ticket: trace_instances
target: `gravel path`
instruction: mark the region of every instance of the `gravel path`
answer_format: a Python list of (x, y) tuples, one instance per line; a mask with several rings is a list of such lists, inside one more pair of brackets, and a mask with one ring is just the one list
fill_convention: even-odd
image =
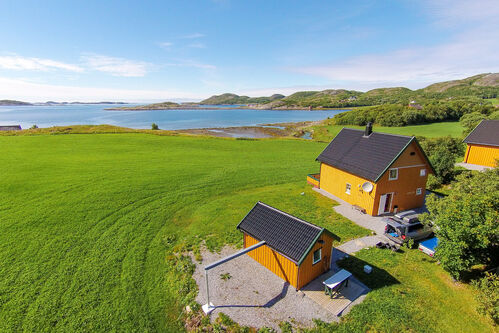
[[(281, 321), (292, 321), (296, 326), (309, 327), (313, 325), (312, 319), (317, 318), (328, 322), (333, 321), (338, 321), (338, 318), (294, 288), (252, 259), (246, 254), (209, 271), (209, 280), (210, 300), (216, 307), (211, 316), (212, 320), (217, 317), (219, 312), (223, 312), (241, 325), (260, 328), (265, 326), (279, 330), (278, 326)], [(219, 254), (206, 251), (202, 252), (203, 262), (197, 265), (194, 277), (199, 287), (199, 291), (196, 301), (200, 304), (205, 304), (207, 299), (204, 272), (204, 266), (237, 251), (236, 249), (226, 246)], [(220, 276), (225, 273), (230, 274), (230, 279), (224, 281)]]

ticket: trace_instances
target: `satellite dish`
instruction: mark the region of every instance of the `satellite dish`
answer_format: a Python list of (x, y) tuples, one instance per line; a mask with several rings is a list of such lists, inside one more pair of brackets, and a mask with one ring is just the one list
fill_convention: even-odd
[(366, 182), (362, 184), (362, 190), (365, 192), (370, 193), (373, 189), (373, 184), (369, 182)]

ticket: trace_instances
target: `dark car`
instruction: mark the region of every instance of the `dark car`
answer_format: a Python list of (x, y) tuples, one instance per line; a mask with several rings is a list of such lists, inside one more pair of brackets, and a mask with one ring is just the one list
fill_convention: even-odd
[(421, 223), (418, 218), (418, 214), (414, 211), (406, 211), (397, 214), (391, 217), (387, 217), (383, 219), (386, 224), (384, 235), (391, 240), (399, 244), (406, 242), (410, 239), (417, 241), (425, 239), (433, 234), (432, 228)]

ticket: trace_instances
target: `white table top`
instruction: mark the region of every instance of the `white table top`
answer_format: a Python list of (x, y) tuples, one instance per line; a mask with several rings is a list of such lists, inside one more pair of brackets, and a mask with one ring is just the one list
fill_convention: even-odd
[(351, 273), (343, 269), (338, 272), (323, 282), (323, 284), (332, 289), (347, 279), (352, 275)]

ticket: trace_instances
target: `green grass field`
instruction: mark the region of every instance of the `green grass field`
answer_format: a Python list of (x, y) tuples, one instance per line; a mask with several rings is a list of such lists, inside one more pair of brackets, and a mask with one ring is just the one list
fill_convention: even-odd
[[(202, 240), (214, 251), (225, 244), (241, 245), (241, 235), (234, 228), (258, 199), (331, 230), (341, 242), (368, 234), (365, 230), (333, 212), (331, 201), (315, 193), (305, 183), (306, 174), (318, 170), (314, 159), (326, 144), (304, 140), (240, 140), (127, 133), (123, 134), (79, 134), (0, 137), (2, 150), (0, 188), (0, 331), (67, 331), (174, 332), (183, 330), (182, 311), (186, 304), (192, 304), (197, 291), (192, 276), (193, 268), (189, 258), (181, 254), (191, 250), (196, 253)], [(431, 277), (447, 276), (438, 265), (430, 266), (419, 258), (406, 275), (426, 270), (427, 288), (463, 295), (449, 300), (439, 293), (434, 296), (447, 303), (444, 310), (438, 310), (438, 302), (421, 299), (429, 295), (415, 292), (420, 284), (416, 277), (400, 279), (411, 297), (401, 299), (400, 309), (405, 312), (418, 299), (429, 304), (419, 315), (428, 318), (427, 331), (440, 325), (447, 331), (456, 331), (467, 322), (473, 323), (486, 320), (471, 310), (475, 304), (468, 287), (455, 287), (452, 283), (434, 285)], [(362, 311), (375, 313), (384, 305), (377, 300), (392, 294), (394, 290), (381, 288), (368, 297)], [(393, 261), (378, 257), (366, 259), (388, 270), (403, 270), (407, 265), (403, 260)], [(368, 327), (384, 327), (377, 324), (378, 317), (363, 315)], [(469, 331), (484, 332), (483, 328), (491, 329), (485, 322)], [(412, 328), (417, 331), (423, 326), (417, 325)], [(346, 318), (356, 318), (354, 312)]]
[[(442, 122), (438, 123), (434, 123), (422, 125), (418, 125), (399, 127), (393, 127), (373, 126), (374, 131), (389, 133), (394, 134), (406, 135), (423, 136), (432, 138), (433, 137), (438, 137), (447, 136), (458, 137), (462, 136), (463, 128), (459, 122)], [(362, 129), (366, 128), (362, 126), (344, 125), (329, 125), (327, 120), (324, 125), (312, 126), (310, 128), (313, 132), (313, 138), (322, 141), (330, 141), (344, 127)]]

